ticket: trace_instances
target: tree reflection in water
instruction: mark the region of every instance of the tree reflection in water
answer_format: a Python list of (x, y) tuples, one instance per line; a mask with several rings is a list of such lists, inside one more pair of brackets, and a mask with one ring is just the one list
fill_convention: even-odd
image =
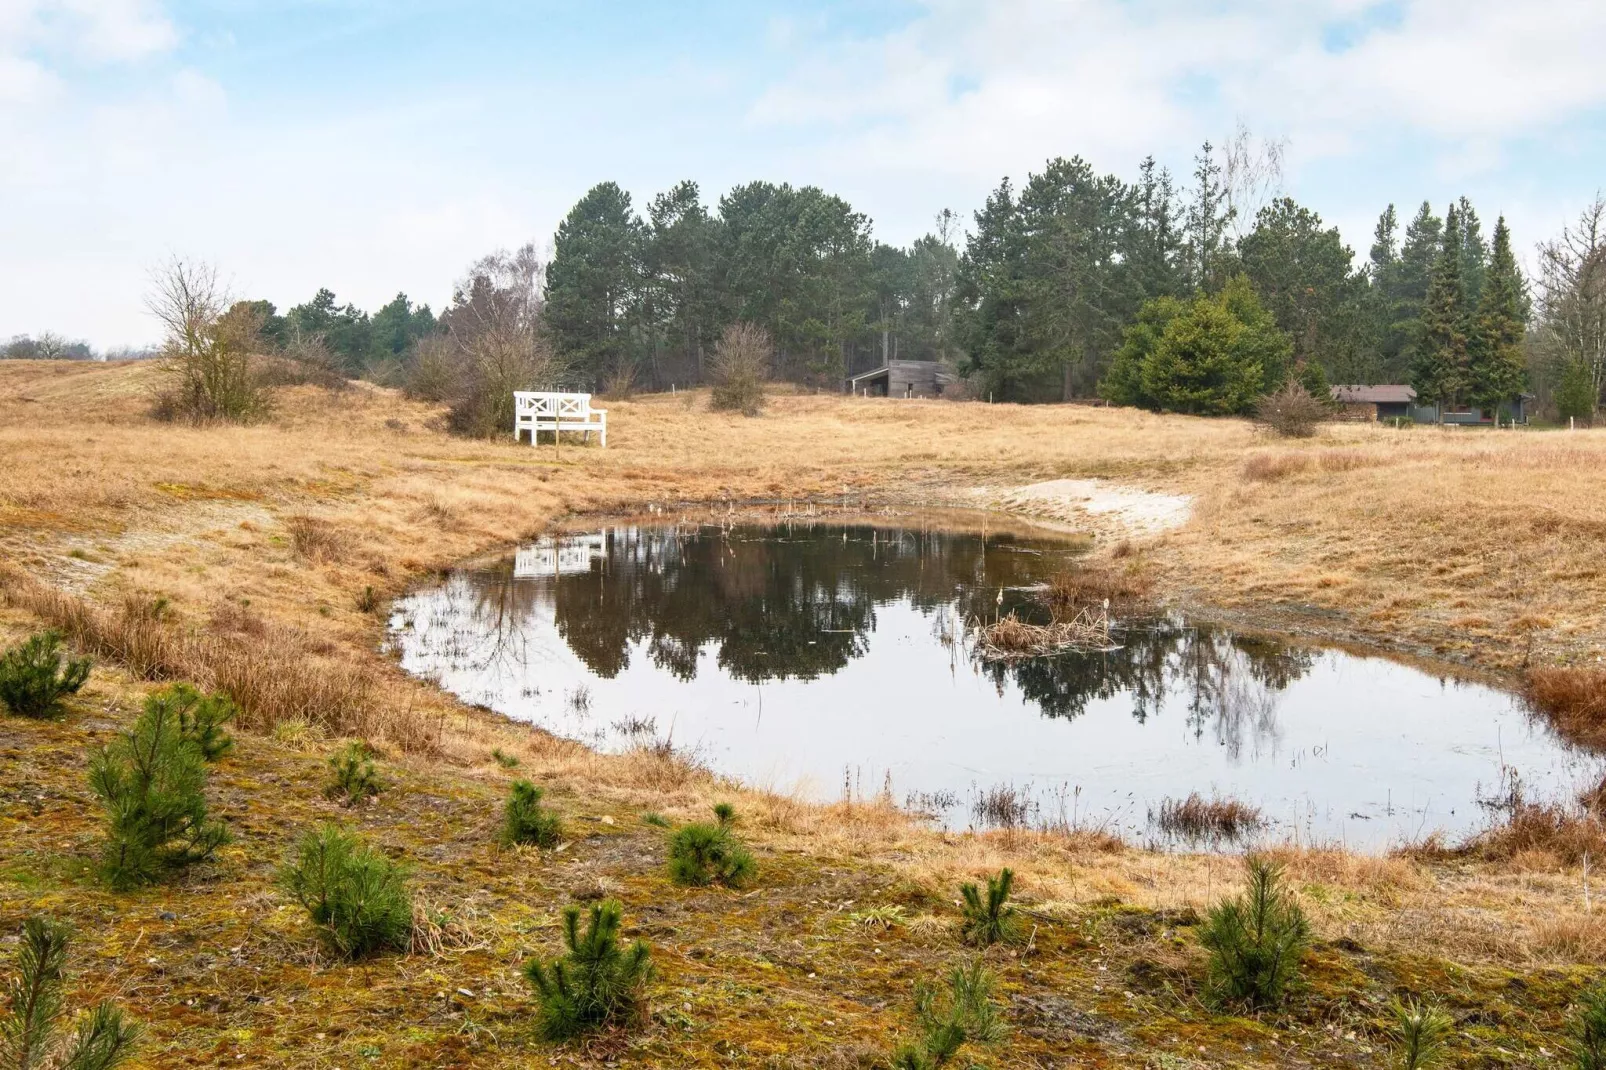
[[(1028, 589), (1074, 563), (1064, 545), (1011, 538), (854, 526), (792, 524), (782, 526), (621, 528), (586, 537), (590, 554), (567, 552), (561, 539), (532, 555), (455, 575), (445, 586), (410, 603), (427, 617), (415, 637), (455, 668), (471, 667), (491, 684), (525, 672), (532, 622), (545, 609), (568, 648), (598, 677), (611, 680), (629, 667), (633, 652), (641, 649), (657, 669), (685, 682), (697, 678), (702, 654), (711, 653), (720, 672), (742, 682), (806, 681), (835, 673), (869, 651), (878, 606), (904, 601), (933, 617), (986, 618), (998, 612), (1043, 613)], [(1276, 695), (1311, 669), (1314, 653), (1162, 616), (1120, 621), (1117, 649), (975, 666), (1000, 688), (1011, 682), (1048, 718), (1076, 719), (1094, 701), (1129, 696), (1132, 716), (1142, 723), (1157, 713), (1162, 700), (1182, 700), (1191, 734), (1202, 739), (1209, 733), (1235, 762), (1246, 748), (1276, 748)]]

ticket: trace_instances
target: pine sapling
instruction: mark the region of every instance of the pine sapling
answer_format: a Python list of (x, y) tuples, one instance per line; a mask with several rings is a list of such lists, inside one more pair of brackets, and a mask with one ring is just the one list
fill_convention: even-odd
[(566, 907), (563, 918), (566, 955), (547, 964), (532, 959), (525, 968), (526, 977), (535, 989), (539, 1002), (537, 1025), (542, 1038), (559, 1041), (620, 1022), (643, 1010), (643, 990), (652, 973), (649, 947), (639, 939), (625, 948), (619, 942), (623, 906), (616, 900), (610, 899), (592, 904), (586, 933), (579, 933), (580, 906)]
[(181, 734), (196, 745), (206, 762), (216, 762), (234, 748), (234, 738), (222, 727), (237, 716), (237, 707), (227, 695), (220, 693), (204, 694), (187, 683), (176, 683), (146, 697), (146, 709), (153, 704), (166, 704), (177, 717)]
[(327, 758), (330, 778), (324, 789), (325, 798), (340, 801), (343, 806), (350, 807), (379, 794), (386, 787), (375, 771), (372, 748), (365, 742), (352, 740)]
[(735, 811), (728, 803), (719, 803), (714, 808), (718, 824), (691, 823), (678, 830), (671, 839), (669, 847), (669, 868), (671, 877), (676, 883), (691, 886), (704, 886), (716, 883), (731, 888), (740, 888), (754, 875), (756, 864), (751, 853), (734, 835)]
[(1606, 984), (1599, 984), (1580, 993), (1571, 1025), (1569, 1043), (1573, 1066), (1580, 1070), (1606, 1070)]
[(1200, 938), (1209, 955), (1209, 993), (1219, 1006), (1240, 1005), (1256, 1009), (1276, 1006), (1297, 979), (1302, 955), (1310, 942), (1310, 927), (1303, 910), (1281, 886), (1281, 868), (1261, 858), (1251, 857), (1246, 860), (1249, 882), (1245, 895), (1212, 908)]
[(208, 774), (199, 743), (184, 734), (178, 710), (169, 702), (148, 703), (131, 730), (101, 749), (91, 758), (89, 780), (107, 815), (107, 836), (101, 863), (102, 874), (114, 889), (123, 890), (159, 880), (173, 871), (206, 859), (231, 838), (224, 824), (210, 817), (204, 791)]
[(930, 1070), (947, 1065), (967, 1043), (995, 1044), (1003, 1039), (1007, 1031), (991, 998), (993, 979), (978, 959), (963, 965), (955, 965), (950, 971), (946, 991), (925, 983), (918, 984), (915, 991), (916, 1019), (920, 1034), (916, 1042), (903, 1045), (895, 1054), (893, 1062), (896, 1070)]
[(279, 886), (308, 912), (310, 919), (321, 928), (326, 943), (339, 956), (349, 959), (361, 958), (386, 949), (405, 950), (410, 944), (413, 928), (413, 904), (406, 869), (333, 824), (328, 824), (302, 835), (291, 858), (279, 870)]
[(504, 808), (504, 820), (500, 838), (502, 845), (532, 844), (545, 848), (555, 847), (561, 839), (562, 825), (559, 817), (541, 805), (543, 790), (527, 780), (520, 779), (513, 782), (510, 795)]
[(1426, 1070), (1442, 1062), (1448, 1040), (1453, 1033), (1454, 1019), (1436, 1005), (1419, 1003), (1414, 999), (1394, 1002), (1391, 1007), (1395, 1020), (1393, 1031), (1395, 1044), (1402, 1070)]
[(962, 898), (962, 934), (967, 943), (983, 948), (999, 942), (1012, 942), (1019, 937), (1019, 925), (1015, 909), (1007, 903), (1012, 890), (1014, 875), (1011, 869), (1004, 867), (997, 876), (987, 878), (986, 896), (984, 900), (979, 886), (973, 883), (962, 884), (960, 889)]
[(87, 680), (91, 667), (89, 658), (70, 659), (63, 654), (60, 632), (51, 630), (36, 634), (0, 655), (0, 704), (16, 715), (38, 718), (55, 716), (61, 712), (64, 697), (78, 692)]
[(16, 958), (17, 975), (5, 985), (9, 1011), (0, 1021), (0, 1066), (22, 1070), (33, 1068), (60, 1070), (110, 1070), (129, 1059), (140, 1032), (110, 1001), (102, 1002), (80, 1018), (71, 1038), (57, 1036), (65, 1015), (62, 999), (70, 932), (66, 926), (36, 917), (25, 920)]

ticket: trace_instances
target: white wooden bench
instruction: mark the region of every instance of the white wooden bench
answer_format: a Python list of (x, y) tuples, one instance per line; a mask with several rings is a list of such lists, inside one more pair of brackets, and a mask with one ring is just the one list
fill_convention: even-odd
[(588, 444), (593, 431), (599, 434), (601, 447), (606, 447), (606, 410), (591, 408), (591, 394), (547, 392), (521, 392), (515, 392), (515, 436), (516, 442), (524, 431), (529, 430), (531, 444), (535, 446), (540, 431), (551, 431), (555, 436), (565, 431), (584, 433)]

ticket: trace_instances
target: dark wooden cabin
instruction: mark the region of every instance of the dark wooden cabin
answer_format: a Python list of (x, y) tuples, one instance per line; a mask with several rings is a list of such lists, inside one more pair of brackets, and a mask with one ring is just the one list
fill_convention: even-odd
[(891, 360), (882, 366), (852, 377), (848, 381), (849, 393), (862, 396), (904, 398), (941, 396), (945, 388), (958, 380), (953, 371), (945, 364), (935, 361)]

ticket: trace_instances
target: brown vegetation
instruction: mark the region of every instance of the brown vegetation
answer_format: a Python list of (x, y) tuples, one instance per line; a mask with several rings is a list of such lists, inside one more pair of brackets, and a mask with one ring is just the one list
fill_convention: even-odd
[(1183, 800), (1165, 798), (1157, 812), (1149, 814), (1151, 822), (1163, 832), (1194, 843), (1215, 840), (1235, 841), (1263, 827), (1264, 821), (1258, 808), (1230, 798), (1205, 798), (1196, 791)]
[(1568, 739), (1598, 748), (1606, 748), (1606, 669), (1595, 666), (1542, 666), (1529, 670), (1526, 694), (1531, 705), (1549, 718)]

